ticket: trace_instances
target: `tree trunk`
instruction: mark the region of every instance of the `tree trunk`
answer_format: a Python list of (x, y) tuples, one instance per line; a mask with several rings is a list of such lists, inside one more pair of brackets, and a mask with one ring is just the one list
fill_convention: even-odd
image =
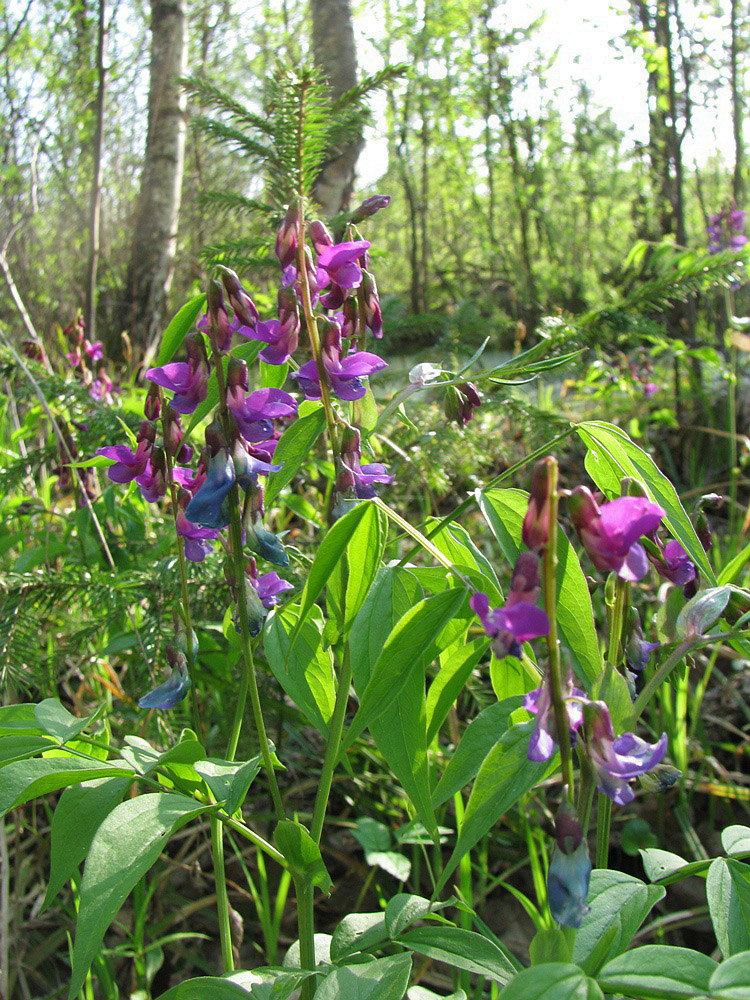
[[(186, 100), (178, 81), (185, 74), (187, 63), (187, 27), (184, 0), (152, 0), (152, 29), (148, 124), (148, 131), (135, 232), (128, 273), (122, 325), (129, 333), (133, 347), (140, 351), (152, 349), (162, 329), (167, 306), (167, 298), (173, 274), (184, 162)], [(115, 352), (122, 347), (113, 344)]]
[[(328, 79), (334, 101), (357, 84), (357, 62), (350, 0), (310, 0), (313, 30), (313, 50), (315, 62)], [(356, 163), (364, 143), (360, 136), (345, 148), (340, 155), (325, 164), (315, 184), (314, 193), (324, 215), (330, 217), (347, 208), (353, 187)]]
[(100, 227), (102, 172), (103, 134), (104, 116), (108, 70), (106, 63), (107, 32), (106, 25), (106, 0), (99, 0), (97, 39), (97, 75), (98, 81), (95, 128), (92, 144), (93, 164), (89, 214), (89, 255), (86, 279), (86, 310), (85, 314), (89, 340), (93, 342), (96, 338), (96, 290), (97, 274), (100, 251)]
[(735, 157), (733, 177), (733, 196), (735, 202), (740, 208), (744, 207), (744, 146), (742, 128), (742, 98), (740, 93), (738, 65), (738, 0), (731, 0), (730, 23), (731, 38), (730, 45), (730, 80), (731, 88), (733, 132), (735, 152)]

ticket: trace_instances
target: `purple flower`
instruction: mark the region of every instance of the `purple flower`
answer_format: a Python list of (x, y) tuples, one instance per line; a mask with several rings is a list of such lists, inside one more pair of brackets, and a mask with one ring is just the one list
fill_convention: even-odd
[(240, 387), (228, 393), (227, 405), (234, 416), (241, 434), (249, 442), (259, 442), (267, 440), (273, 433), (273, 420), (297, 415), (297, 403), (291, 395), (279, 389), (261, 389), (253, 392), (246, 396)]
[(158, 502), (167, 492), (166, 471), (166, 457), (162, 448), (156, 448), (151, 452), (147, 466), (143, 473), (135, 477), (135, 481), (141, 489), (142, 496), (147, 502), (152, 503)]
[(376, 194), (367, 199), (352, 213), (351, 218), (352, 223), (356, 224), (372, 216), (389, 205), (391, 201), (391, 196)]
[(237, 439), (232, 445), (232, 458), (236, 479), (241, 488), (246, 491), (250, 488), (256, 487), (258, 482), (258, 475), (269, 475), (280, 470), (284, 463), (273, 464), (271, 460), (277, 442), (273, 440), (260, 442), (256, 444), (245, 443), (242, 439)]
[(652, 745), (632, 733), (625, 733), (616, 739), (607, 705), (599, 700), (591, 703), (596, 710), (592, 733), (588, 748), (589, 755), (597, 775), (597, 788), (619, 805), (625, 805), (634, 799), (634, 793), (627, 782), (634, 777), (650, 770), (662, 761), (667, 748), (667, 737), (665, 732), (657, 743)]
[(556, 461), (553, 457), (548, 456), (536, 464), (533, 472), (528, 505), (522, 528), (522, 540), (528, 548), (542, 554), (546, 548), (549, 536), (550, 500), (549, 496), (550, 480)]
[(236, 273), (232, 269), (221, 266), (221, 278), (228, 296), (230, 305), (233, 310), (235, 319), (238, 326), (238, 332), (242, 333), (245, 328), (254, 329), (258, 321), (258, 311), (254, 303), (242, 285)]
[(643, 392), (646, 399), (651, 399), (654, 394), (659, 391), (660, 387), (659, 385), (652, 382), (649, 382), (642, 385)]
[[(320, 324), (322, 328), (322, 361), (334, 395), (341, 400), (351, 401), (363, 398), (366, 393), (366, 387), (361, 379), (387, 367), (387, 363), (376, 355), (365, 352), (357, 352), (341, 358), (342, 346), (341, 330), (337, 322), (324, 320)], [(317, 363), (313, 360), (301, 366), (298, 372), (293, 373), (289, 376), (298, 380), (300, 387), (308, 399), (321, 399), (321, 394)]]
[(103, 359), (103, 343), (99, 341), (92, 343), (85, 340), (84, 345), (85, 354), (90, 361), (97, 361)]
[(648, 562), (645, 551), (639, 540), (643, 535), (650, 534), (657, 529), (665, 513), (660, 506), (642, 497), (624, 497), (599, 506), (588, 488), (582, 486), (575, 489), (569, 498), (569, 507), (572, 521), (580, 539), (597, 569), (603, 572), (614, 571), (622, 579), (633, 582), (641, 579), (648, 570)]
[(357, 262), (371, 245), (366, 239), (352, 242), (345, 242), (325, 247), (320, 250), (317, 261), (318, 268), (323, 270), (331, 282), (341, 288), (348, 289), (358, 287), (362, 280), (362, 269)]
[(586, 905), (592, 867), (587, 846), (580, 823), (569, 805), (564, 803), (558, 812), (555, 822), (555, 833), (556, 845), (553, 851), (548, 873), (548, 901), (552, 918), (565, 927), (578, 928), (591, 908)]
[(536, 605), (540, 591), (539, 557), (533, 552), (521, 552), (518, 557), (515, 564), (505, 605), (506, 609), (520, 603)]
[(226, 448), (221, 448), (210, 458), (205, 481), (191, 499), (185, 511), (185, 515), (189, 521), (207, 528), (221, 529), (229, 525), (229, 511), (225, 502), (236, 478), (234, 466)]
[(109, 479), (115, 483), (122, 484), (129, 483), (145, 472), (155, 437), (155, 425), (144, 421), (138, 433), (136, 450), (134, 453), (129, 447), (118, 445), (105, 447), (97, 450), (96, 454), (114, 460), (115, 464), (109, 467), (107, 471)]
[(194, 334), (186, 339), (188, 362), (173, 362), (162, 367), (152, 368), (146, 373), (146, 378), (163, 388), (173, 391), (174, 396), (170, 403), (172, 409), (181, 414), (191, 414), (206, 397), (209, 372), (204, 342), (201, 334)]
[[(524, 700), (524, 708), (536, 716), (535, 728), (530, 740), (528, 755), (529, 760), (540, 762), (549, 760), (554, 752), (558, 739), (558, 734), (550, 689), (549, 677), (546, 677), (541, 687), (528, 693)], [(582, 702), (585, 698), (584, 692), (573, 687), (572, 674), (568, 673), (563, 697), (571, 739), (571, 744), (575, 744), (576, 732), (584, 721)]]
[(357, 499), (371, 499), (377, 494), (373, 484), (378, 483), (388, 485), (394, 481), (394, 476), (388, 474), (385, 466), (380, 463), (371, 463), (361, 467), (361, 441), (359, 430), (346, 424), (342, 435), (340, 455), (340, 470), (336, 483), (336, 492), (343, 493), (353, 490)]
[(377, 340), (383, 337), (382, 315), (377, 288), (374, 276), (369, 271), (362, 269), (362, 286), (364, 305), (365, 323)]
[(726, 250), (737, 252), (743, 249), (747, 242), (747, 236), (743, 233), (745, 222), (746, 213), (733, 205), (725, 208), (720, 212), (709, 216), (709, 223), (706, 230), (709, 238), (709, 252), (713, 254)]
[(256, 591), (264, 607), (269, 610), (276, 606), (280, 603), (279, 594), (295, 589), (292, 584), (284, 580), (273, 570), (258, 577), (256, 562), (252, 557), (246, 569), (246, 574)]
[(286, 214), (278, 231), (275, 247), (275, 251), (282, 268), (285, 269), (294, 263), (297, 254), (298, 236), (298, 207), (295, 201), (288, 206)]
[(550, 625), (547, 615), (544, 611), (530, 604), (523, 602), (505, 608), (490, 610), (488, 596), (482, 593), (476, 593), (471, 598), (470, 605), (480, 619), (487, 635), (492, 639), (492, 648), (496, 657), (500, 659), (509, 654), (519, 657), (521, 655), (520, 644), (548, 634)]
[[(176, 519), (176, 528), (178, 536), (184, 537), (185, 543), (185, 557), (192, 562), (202, 562), (213, 549), (213, 541), (219, 537), (220, 532), (215, 529), (202, 527), (189, 521), (183, 510), (179, 510)], [(186, 496), (188, 503), (190, 498)]]
[(671, 539), (662, 549), (660, 545), (660, 558), (650, 553), (648, 557), (661, 576), (678, 586), (684, 586), (694, 579), (696, 575), (695, 565), (679, 542)]
[(172, 668), (170, 678), (150, 692), (138, 700), (139, 707), (143, 709), (155, 709), (168, 710), (173, 708), (186, 697), (190, 684), (190, 679), (187, 668), (187, 659), (179, 649), (167, 643), (166, 651), (167, 659)]
[(473, 410), (481, 405), (481, 398), (475, 386), (470, 381), (453, 386), (449, 386), (446, 392), (444, 410), (447, 420), (453, 421), (460, 427), (464, 427), (473, 418)]
[(626, 660), (628, 668), (632, 671), (642, 671), (648, 663), (652, 652), (660, 647), (661, 643), (650, 643), (645, 640), (640, 623), (636, 613), (635, 618), (626, 647)]
[(260, 358), (268, 364), (277, 365), (285, 363), (297, 348), (300, 329), (300, 321), (298, 301), (294, 287), (282, 287), (278, 293), (278, 319), (259, 321), (254, 328), (240, 327), (238, 333), (251, 339), (264, 342), (269, 345), (260, 352)]

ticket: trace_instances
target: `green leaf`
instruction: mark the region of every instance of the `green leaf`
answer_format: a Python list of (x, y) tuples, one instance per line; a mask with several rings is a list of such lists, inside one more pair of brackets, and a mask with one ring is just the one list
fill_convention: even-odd
[(365, 513), (349, 541), (344, 558), (337, 563), (328, 581), (326, 604), (329, 617), (337, 622), (339, 633), (344, 637), (364, 602), (379, 569), (387, 536), (387, 518), (375, 505), (367, 504)]
[(611, 496), (620, 496), (620, 480), (626, 476), (637, 479), (645, 485), (651, 499), (666, 511), (665, 523), (676, 540), (678, 540), (700, 571), (702, 579), (713, 587), (717, 584), (713, 569), (674, 488), (667, 478), (661, 473), (649, 455), (637, 446), (624, 431), (609, 423), (596, 421), (579, 423), (576, 429), (589, 450), (586, 459), (586, 468), (598, 487)]
[(372, 668), (397, 623), (423, 596), (422, 589), (414, 576), (409, 571), (396, 567), (383, 567), (378, 572), (374, 582), (352, 626), (349, 637), (349, 645), (353, 669), (355, 690), (364, 691), (370, 678)]
[(491, 941), (478, 933), (451, 926), (427, 926), (413, 929), (400, 935), (399, 943), (434, 960), (444, 962), (454, 967), (489, 978), (502, 984), (508, 983), (516, 974), (516, 970), (509, 962), (501, 950)]
[(557, 962), (562, 963), (570, 963), (571, 958), (569, 942), (564, 931), (560, 926), (542, 928), (534, 936), (529, 947), (531, 966)]
[(205, 759), (205, 748), (196, 739), (188, 737), (179, 741), (172, 747), (165, 751), (157, 751), (144, 738), (132, 736), (124, 736), (124, 742), (128, 745), (121, 750), (121, 757), (129, 763), (140, 774), (146, 776), (158, 767), (168, 763), (175, 764), (193, 764), (198, 761)]
[(410, 925), (428, 915), (439, 911), (452, 904), (456, 900), (452, 899), (444, 902), (433, 902), (418, 895), (407, 893), (398, 893), (391, 898), (386, 905), (385, 912), (385, 921), (389, 936), (395, 939)]
[(49, 737), (32, 735), (24, 732), (17, 735), (4, 735), (0, 741), (0, 767), (15, 761), (23, 760), (36, 755), (43, 751), (53, 749), (56, 745)]
[(741, 572), (747, 565), (750, 560), (750, 542), (723, 566), (717, 577), (717, 584), (722, 585), (735, 583)]
[(721, 963), (712, 975), (710, 981), (710, 994), (711, 1000), (750, 1000), (750, 951), (746, 951), (732, 957)]
[(461, 641), (441, 655), (441, 668), (431, 683), (428, 691), (426, 704), (427, 718), (427, 744), (431, 743), (479, 661), (481, 660), (488, 647), (488, 640), (484, 636), (468, 643)]
[(21, 760), (7, 765), (0, 770), (0, 817), (4, 816), (8, 810), (32, 799), (60, 789), (86, 781), (104, 777), (133, 777), (132, 769), (114, 764), (84, 760), (78, 757), (68, 756), (33, 760)]
[[(427, 753), (424, 667), (425, 659), (420, 653), (420, 644), (415, 640), (411, 653), (411, 663), (402, 663), (403, 678), (394, 697), (388, 699), (387, 714), (380, 705), (376, 717), (371, 715), (368, 725), (378, 748), (402, 786), (429, 835), (438, 843), (437, 823), (431, 799), (429, 764)], [(363, 698), (361, 708), (366, 707), (367, 692), (377, 689), (379, 659), (373, 671), (371, 682)], [(429, 600), (438, 600), (446, 595), (439, 595)]]
[(433, 804), (436, 809), (467, 784), (473, 780), (491, 749), (508, 729), (511, 714), (523, 704), (523, 697), (514, 697), (501, 702), (496, 703), (481, 711), (467, 727), (452, 757), (433, 794)]
[(260, 383), (262, 388), (270, 388), (281, 389), (285, 383), (289, 372), (289, 366), (287, 362), (280, 365), (273, 365), (266, 362), (261, 359), (259, 364), (260, 372)]
[(315, 992), (314, 1000), (396, 1000), (403, 1000), (408, 984), (411, 971), (411, 954), (401, 954), (376, 960), (362, 964), (335, 969), (328, 974)]
[(241, 985), (219, 977), (202, 976), (184, 981), (161, 994), (158, 1000), (213, 1000), (246, 1000), (253, 995)]
[(539, 763), (528, 760), (529, 741), (534, 724), (530, 722), (514, 726), (503, 735), (484, 760), (478, 774), (467, 805), (454, 850), (441, 876), (436, 891), (441, 892), (457, 864), (490, 829), (504, 813), (557, 766), (556, 761)]
[(423, 690), (425, 665), (439, 654), (438, 641), (447, 621), (457, 617), (464, 606), (468, 606), (466, 590), (456, 588), (424, 599), (411, 608), (397, 624), (387, 639), (368, 679), (364, 691), (358, 685), (358, 670), (354, 668), (355, 689), (360, 696), (360, 705), (342, 744), (339, 759), (366, 728), (389, 708), (411, 676), (415, 675)]
[[(335, 703), (335, 691), (332, 653), (322, 647), (323, 624), (322, 614), (318, 608), (311, 609), (300, 627), (297, 609), (293, 606), (288, 606), (281, 610), (276, 610), (269, 618), (264, 631), (264, 646), (267, 660), (274, 675), (284, 690), (316, 728), (326, 736)], [(292, 646), (292, 637), (294, 633), (298, 637)]]
[(595, 981), (587, 977), (583, 971), (575, 965), (564, 963), (550, 963), (533, 966), (520, 972), (503, 990), (500, 995), (501, 1000), (604, 1000), (601, 990)]
[(36, 720), (41, 728), (56, 739), (61, 744), (75, 737), (84, 730), (101, 714), (101, 710), (91, 716), (84, 719), (79, 719), (67, 711), (57, 699), (50, 698), (43, 701), (35, 706), (34, 712)]
[(97, 780), (66, 788), (56, 806), (51, 825), (51, 850), (50, 875), (42, 910), (46, 908), (85, 857), (96, 831), (106, 817), (122, 799), (130, 783), (130, 778), (115, 777)]
[(724, 829), (721, 835), (721, 840), (724, 851), (729, 855), (741, 855), (750, 853), (750, 827), (739, 825), (732, 825)]
[[(557, 603), (557, 619), (561, 642), (570, 651), (573, 670), (588, 692), (603, 668), (588, 586), (577, 556), (562, 530), (558, 534)], [(522, 491), (493, 489), (483, 493), (479, 491), (475, 494), (478, 504), (511, 567), (522, 550), (522, 525), (528, 502), (528, 494)]]
[(708, 873), (706, 891), (710, 914), (719, 947), (725, 959), (750, 948), (750, 867), (738, 861), (718, 858), (711, 863)]
[(194, 769), (204, 780), (218, 802), (223, 802), (227, 813), (232, 816), (241, 805), (252, 782), (260, 769), (261, 756), (257, 756), (246, 762), (236, 762), (213, 758), (207, 758), (194, 763)]
[(156, 366), (163, 366), (171, 360), (190, 331), (194, 328), (198, 318), (205, 309), (206, 305), (206, 294), (201, 294), (183, 305), (170, 322), (163, 336)]
[(620, 993), (643, 1000), (676, 1000), (699, 997), (709, 992), (709, 983), (712, 975), (717, 968), (717, 963), (705, 955), (686, 948), (656, 945), (638, 947), (616, 957), (605, 966), (597, 978), (600, 986), (607, 993)]
[(291, 639), (291, 646), (295, 643), (297, 635), (310, 610), (320, 595), (336, 565), (343, 557), (350, 540), (371, 505), (363, 502), (350, 510), (333, 525), (319, 547), (300, 598), (299, 618)]
[(68, 998), (73, 1000), (83, 985), (91, 963), (99, 951), (105, 933), (130, 891), (156, 861), (173, 831), (194, 817), (206, 811), (206, 807), (185, 796), (163, 793), (149, 793), (127, 800), (116, 807), (104, 820), (93, 837), (87, 858), (82, 882)]
[(295, 421), (283, 432), (275, 451), (273, 460), (275, 464), (284, 463), (281, 469), (269, 476), (265, 492), (265, 503), (267, 507), (275, 501), (282, 489), (290, 483), (305, 460), (309, 459), (312, 448), (325, 427), (326, 422), (324, 408), (321, 406)]
[[(473, 568), (481, 574), (485, 582), (485, 588), (491, 601), (496, 600), (500, 604), (503, 599), (499, 583), (493, 565), (474, 543), (466, 530), (456, 523), (445, 524), (438, 533), (429, 537), (432, 542), (454, 565)], [(431, 530), (441, 522), (431, 517), (427, 522), (427, 528)]]
[(322, 858), (319, 848), (306, 829), (299, 823), (289, 820), (283, 820), (278, 823), (274, 832), (274, 840), (277, 847), (286, 860), (295, 883), (300, 882), (307, 888), (317, 886), (327, 895), (330, 891), (333, 884)]
[[(203, 420), (217, 406), (219, 401), (218, 384), (215, 370), (210, 374), (207, 386), (207, 397), (194, 411), (184, 433), (184, 440), (188, 439), (194, 430)], [(231, 352), (232, 356), (245, 361), (249, 366), (256, 358), (263, 346), (262, 342), (250, 341), (234, 348)], [(225, 379), (229, 361), (229, 355), (224, 355), (221, 360)]]
[(408, 858), (391, 849), (392, 844), (390, 831), (385, 825), (369, 817), (360, 817), (351, 833), (364, 849), (366, 863), (371, 866), (378, 866), (402, 882), (409, 878), (411, 868), (411, 864)]
[(389, 936), (386, 929), (384, 915), (382, 911), (367, 913), (352, 913), (344, 917), (334, 930), (330, 947), (331, 962), (337, 963), (348, 955), (375, 947), (387, 941)]
[(39, 736), (42, 731), (39, 727), (35, 715), (36, 704), (27, 703), (27, 704), (10, 705), (0, 706), (0, 736), (21, 732), (32, 733)]
[(678, 855), (655, 848), (646, 848), (640, 850), (646, 874), (651, 882), (663, 885), (667, 885), (693, 875), (699, 875), (707, 871), (710, 864), (709, 859), (690, 863)]
[[(572, 959), (586, 972), (594, 976), (600, 966), (626, 948), (654, 905), (665, 896), (665, 890), (659, 886), (647, 885), (640, 880), (621, 872), (604, 869), (596, 869), (592, 872), (587, 902), (592, 910), (585, 916), (576, 936)], [(603, 951), (599, 946), (601, 941), (610, 934), (609, 946)]]

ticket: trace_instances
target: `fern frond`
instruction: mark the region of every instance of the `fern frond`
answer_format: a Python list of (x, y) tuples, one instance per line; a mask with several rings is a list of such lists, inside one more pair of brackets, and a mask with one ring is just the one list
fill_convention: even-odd
[(277, 212), (273, 207), (265, 203), (234, 192), (223, 191), (202, 192), (198, 197), (198, 204), (203, 207), (211, 207), (223, 212), (238, 211), (236, 212), (258, 213), (267, 217), (276, 216)]
[(197, 116), (193, 121), (193, 126), (212, 142), (233, 146), (242, 152), (261, 161), (272, 167), (278, 166), (278, 161), (272, 149), (260, 142), (248, 136), (239, 129), (214, 119), (203, 116)]
[(338, 98), (331, 106), (331, 114), (336, 114), (342, 110), (360, 102), (368, 95), (382, 89), (389, 83), (406, 75), (410, 69), (406, 63), (398, 63), (384, 68), (376, 73), (365, 77)]
[(274, 134), (267, 118), (250, 111), (239, 102), (226, 92), (202, 78), (196, 77), (182, 78), (181, 84), (189, 96), (193, 97), (200, 106), (230, 115), (238, 121), (253, 128), (270, 137)]

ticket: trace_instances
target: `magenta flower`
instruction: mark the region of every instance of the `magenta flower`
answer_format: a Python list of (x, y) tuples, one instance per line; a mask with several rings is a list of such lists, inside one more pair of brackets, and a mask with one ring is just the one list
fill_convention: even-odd
[(656, 744), (649, 744), (633, 733), (626, 733), (615, 739), (610, 715), (605, 702), (597, 701), (591, 703), (596, 710), (592, 736), (588, 748), (589, 755), (596, 772), (598, 789), (619, 805), (625, 805), (634, 799), (634, 794), (628, 783), (632, 778), (649, 771), (662, 761), (667, 748), (667, 737), (665, 732)]
[(341, 288), (348, 289), (358, 287), (362, 280), (362, 269), (357, 262), (371, 245), (366, 239), (352, 242), (345, 242), (322, 248), (319, 252), (317, 262), (318, 268), (323, 270), (331, 282)]
[(570, 515), (577, 533), (597, 569), (603, 572), (614, 571), (622, 579), (633, 582), (641, 579), (647, 573), (648, 563), (645, 551), (639, 540), (643, 535), (651, 534), (657, 529), (665, 512), (659, 505), (641, 497), (624, 497), (599, 506), (588, 488), (582, 486), (575, 489), (569, 499)]
[(282, 578), (274, 571), (258, 576), (256, 562), (251, 558), (245, 572), (256, 591), (264, 607), (269, 610), (276, 606), (280, 603), (280, 595), (294, 589), (293, 585)]
[(195, 334), (185, 339), (188, 356), (188, 362), (173, 362), (162, 367), (152, 368), (147, 371), (146, 378), (163, 388), (173, 391), (175, 396), (169, 403), (175, 411), (181, 414), (191, 414), (206, 397), (209, 372), (204, 342), (201, 334)]
[(371, 463), (361, 467), (361, 441), (359, 431), (347, 425), (342, 436), (340, 460), (341, 468), (336, 483), (336, 491), (342, 493), (352, 489), (356, 497), (360, 499), (371, 499), (377, 494), (373, 484), (391, 484), (394, 480), (394, 476), (388, 474), (385, 466), (380, 463)]
[(446, 393), (444, 411), (447, 419), (454, 422), (460, 427), (464, 427), (473, 418), (473, 410), (481, 405), (481, 398), (474, 384), (467, 382), (448, 387)]
[[(350, 401), (362, 398), (367, 393), (362, 378), (387, 367), (387, 363), (376, 355), (365, 352), (357, 352), (341, 358), (342, 344), (341, 329), (335, 321), (321, 321), (322, 335), (322, 360), (333, 394), (341, 400)], [(301, 366), (298, 372), (290, 374), (290, 378), (295, 378), (308, 399), (321, 399), (319, 376), (316, 362), (312, 360)]]
[(539, 557), (533, 552), (521, 552), (516, 560), (505, 605), (506, 609), (520, 603), (536, 605), (540, 592)]
[(678, 586), (684, 586), (694, 579), (696, 575), (695, 565), (679, 542), (671, 539), (663, 548), (660, 544), (660, 558), (650, 553), (648, 557), (661, 576)]
[[(541, 687), (528, 693), (524, 700), (524, 708), (536, 716), (536, 724), (529, 743), (528, 760), (540, 762), (549, 760), (554, 752), (558, 739), (558, 734), (553, 707), (548, 677), (546, 677)], [(569, 673), (563, 695), (572, 746), (576, 741), (576, 732), (584, 721), (582, 702), (585, 698), (584, 692), (573, 687), (572, 673)]]
[(276, 254), (283, 270), (294, 263), (297, 254), (298, 236), (298, 205), (293, 201), (289, 206), (277, 234), (275, 249)]
[(153, 444), (155, 440), (156, 428), (152, 422), (144, 421), (138, 431), (136, 451), (134, 453), (129, 447), (118, 445), (105, 447), (97, 450), (96, 454), (114, 460), (114, 464), (107, 469), (108, 476), (111, 481), (120, 484), (129, 483), (145, 472)]
[(547, 614), (542, 610), (530, 604), (523, 602), (507, 607), (490, 611), (489, 600), (486, 594), (479, 592), (472, 596), (470, 605), (480, 619), (487, 635), (492, 639), (492, 648), (496, 658), (502, 658), (509, 654), (517, 657), (521, 655), (520, 643), (549, 634), (550, 624)]
[(294, 288), (282, 287), (278, 293), (278, 319), (257, 322), (253, 328), (243, 326), (238, 329), (238, 333), (251, 339), (265, 342), (268, 346), (260, 352), (260, 358), (268, 364), (277, 365), (284, 364), (297, 349), (300, 329), (300, 321), (298, 301)]
[(92, 343), (86, 340), (84, 342), (84, 350), (87, 358), (91, 361), (97, 361), (103, 359), (103, 343), (99, 341)]
[(221, 535), (218, 530), (199, 526), (188, 520), (183, 510), (179, 510), (176, 519), (176, 528), (178, 536), (184, 537), (185, 543), (185, 557), (192, 562), (202, 562), (213, 549), (213, 541)]
[(162, 448), (155, 448), (151, 453), (146, 467), (143, 473), (135, 477), (135, 481), (140, 488), (144, 500), (150, 503), (158, 502), (167, 492), (166, 471), (166, 457)]
[(255, 443), (265, 441), (273, 435), (273, 420), (297, 415), (297, 403), (291, 395), (279, 389), (260, 389), (245, 396), (244, 390), (239, 387), (228, 393), (227, 404), (233, 415), (242, 436), (249, 442)]
[(356, 224), (374, 215), (379, 211), (387, 207), (391, 201), (391, 196), (376, 194), (365, 200), (351, 215), (351, 221)]

